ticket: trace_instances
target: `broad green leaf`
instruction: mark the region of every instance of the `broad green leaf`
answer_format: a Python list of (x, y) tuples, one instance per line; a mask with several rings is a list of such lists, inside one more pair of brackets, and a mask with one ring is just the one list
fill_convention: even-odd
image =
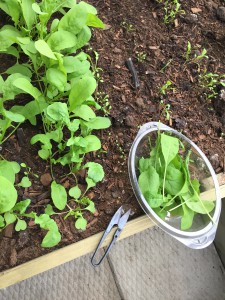
[(17, 200), (17, 192), (14, 186), (9, 180), (4, 177), (0, 175), (0, 186), (5, 188), (1, 188), (0, 191), (0, 213), (3, 213), (8, 211), (13, 208)]
[(199, 196), (200, 192), (200, 182), (196, 179), (194, 179), (190, 182), (192, 182), (192, 185), (194, 189), (197, 193)]
[(25, 117), (23, 115), (16, 113), (15, 113), (11, 111), (4, 110), (3, 114), (10, 120), (13, 122), (21, 123), (25, 121)]
[(34, 0), (22, 0), (21, 2), (21, 6), (24, 19), (26, 23), (28, 29), (31, 30), (36, 20), (36, 14), (32, 8), (32, 4), (34, 3)]
[(76, 35), (77, 34), (78, 34), (85, 25), (87, 20), (87, 13), (83, 7), (82, 9), (82, 5), (78, 5), (80, 4), (76, 5), (65, 14), (61, 19), (59, 23), (58, 29), (61, 30), (63, 30), (71, 32)]
[(56, 87), (60, 92), (64, 92), (66, 83), (67, 83), (67, 78), (65, 74), (59, 70), (58, 69), (50, 68), (49, 68), (46, 73), (46, 78), (48, 82), (49, 83)]
[(61, 235), (59, 231), (58, 232), (58, 228), (54, 230), (49, 230), (45, 237), (44, 238), (41, 244), (42, 247), (47, 248), (53, 247), (57, 245), (61, 240)]
[(7, 13), (12, 19), (15, 23), (17, 26), (21, 13), (21, 8), (19, 3), (18, 0), (10, 0), (4, 1), (6, 0), (1, 0), (0, 3), (0, 9), (1, 9)]
[(183, 211), (183, 215), (181, 219), (181, 230), (187, 230), (191, 228), (193, 222), (194, 214), (195, 214), (193, 210), (192, 210), (188, 207), (186, 206), (188, 205), (183, 204), (182, 207)]
[(14, 185), (15, 180), (15, 176), (17, 172), (18, 174), (20, 170), (20, 167), (18, 163), (14, 162), (7, 161), (5, 160), (1, 160), (0, 163), (0, 176), (2, 176), (6, 178), (8, 180)]
[(77, 199), (81, 196), (81, 191), (79, 187), (77, 186), (79, 185), (72, 187), (69, 191), (69, 195), (74, 198)]
[(16, 38), (20, 36), (21, 36), (20, 32), (14, 27), (10, 25), (4, 25), (0, 30), (0, 51), (6, 51), (10, 46), (16, 42)]
[(139, 169), (141, 173), (148, 170), (150, 166), (151, 166), (155, 165), (152, 163), (152, 159), (150, 158), (144, 158), (142, 157), (139, 161)]
[(169, 136), (165, 134), (161, 134), (161, 148), (162, 152), (165, 162), (166, 165), (168, 165), (175, 157), (178, 153), (179, 149), (179, 141), (177, 138)]
[(84, 180), (86, 180), (87, 186), (87, 190), (88, 190), (93, 187), (97, 185), (96, 184), (93, 180), (88, 177)]
[(57, 18), (53, 20), (51, 25), (50, 32), (53, 32), (57, 30), (58, 29), (59, 19), (57, 19)]
[(101, 147), (101, 143), (99, 139), (100, 138), (98, 138), (94, 135), (89, 135), (84, 138), (87, 143), (87, 146), (85, 148), (85, 152), (83, 153), (86, 153), (99, 150)]
[(48, 119), (50, 119), (53, 123), (56, 122), (64, 121), (65, 123), (68, 122), (69, 122), (69, 118), (68, 109), (67, 105), (64, 103), (58, 102), (56, 102), (48, 106), (45, 113)]
[(12, 111), (16, 113), (18, 113), (22, 115), (31, 122), (32, 125), (36, 125), (36, 120), (35, 116), (43, 112), (44, 110), (48, 105), (45, 101), (42, 101), (45, 99), (41, 99), (38, 101), (31, 101), (24, 106), (13, 106), (11, 110)]
[(9, 68), (4, 72), (7, 74), (11, 74), (18, 73), (22, 74), (27, 77), (30, 78), (32, 77), (32, 74), (30, 70), (27, 66), (25, 66), (22, 64), (20, 64), (16, 63), (15, 65)]
[(50, 216), (55, 214), (55, 212), (53, 210), (52, 205), (48, 204), (45, 209), (45, 214), (46, 214)]
[(37, 99), (42, 95), (40, 91), (30, 83), (30, 81), (25, 78), (17, 78), (13, 83), (14, 86), (20, 89), (24, 92), (29, 94), (35, 98), (36, 99)]
[(51, 185), (51, 196), (54, 204), (59, 210), (63, 210), (65, 208), (67, 201), (67, 194), (65, 189), (61, 184), (57, 184), (54, 180)]
[(47, 135), (43, 134), (36, 134), (36, 135), (32, 137), (30, 142), (31, 144), (32, 145), (38, 142), (40, 142), (45, 146), (42, 148), (47, 150), (52, 148), (51, 141), (50, 143), (50, 139)]
[(215, 205), (212, 201), (200, 200), (202, 201), (198, 200), (200, 201), (186, 201), (186, 205), (192, 210), (195, 212), (202, 214), (207, 214), (213, 210), (215, 206)]
[(75, 78), (86, 74), (90, 69), (90, 62), (86, 60), (80, 61), (77, 57), (67, 56), (63, 58), (63, 64), (65, 68), (67, 73), (73, 73), (69, 76)]
[(47, 15), (45, 16), (49, 15), (45, 12), (42, 12), (39, 5), (37, 3), (33, 3), (32, 6), (33, 11), (37, 14), (40, 15)]
[(161, 194), (152, 195), (151, 192), (145, 192), (144, 196), (145, 196), (146, 201), (147, 201), (151, 208), (156, 208), (161, 206), (163, 202), (163, 195)]
[(87, 19), (86, 25), (89, 26), (93, 27), (100, 28), (104, 29), (105, 27), (104, 23), (99, 19), (96, 15), (89, 13)]
[(148, 192), (152, 194), (153, 195), (157, 195), (158, 193), (160, 183), (159, 178), (159, 176), (154, 167), (150, 166), (148, 170), (141, 173), (138, 179), (138, 183), (141, 191), (143, 195)]
[(30, 199), (25, 199), (27, 200), (23, 200), (17, 203), (16, 204), (13, 208), (13, 211), (17, 211), (21, 214), (24, 214), (28, 206), (30, 205), (31, 201)]
[(185, 181), (184, 175), (182, 172), (171, 166), (168, 166), (166, 174), (166, 177), (165, 188), (168, 193), (172, 195), (176, 195), (179, 193), (183, 186)]
[(78, 107), (77, 107), (75, 111), (75, 116), (78, 117), (82, 118), (83, 120), (88, 121), (91, 119), (95, 118), (96, 116), (93, 110), (87, 105), (82, 105)]
[(85, 230), (87, 225), (87, 220), (82, 217), (80, 217), (76, 220), (75, 225), (75, 226), (77, 229), (84, 230)]
[(35, 47), (38, 52), (43, 55), (54, 60), (57, 60), (56, 56), (54, 54), (48, 44), (43, 40), (39, 40), (35, 42)]
[(156, 214), (162, 219), (165, 220), (165, 218), (167, 214), (168, 213), (164, 210), (161, 210), (160, 206), (159, 208), (155, 208), (153, 209)]
[(110, 127), (111, 123), (109, 118), (105, 117), (97, 117), (87, 122), (83, 122), (84, 125), (88, 127), (88, 128), (92, 130), (97, 129), (95, 130), (104, 129)]
[(79, 3), (79, 7), (80, 6), (88, 13), (96, 15), (97, 13), (97, 9), (93, 6), (83, 1), (80, 1)]
[(73, 86), (70, 93), (69, 97), (70, 111), (73, 111), (79, 106), (93, 94), (95, 90), (97, 85), (96, 80), (92, 77), (83, 77), (75, 84)]
[(28, 177), (26, 176), (24, 177), (23, 177), (21, 181), (18, 185), (19, 186), (24, 187), (22, 188), (30, 187), (32, 184)]
[(81, 48), (87, 44), (91, 38), (91, 31), (89, 27), (88, 26), (84, 26), (80, 32), (78, 33), (77, 37), (76, 50), (80, 49)]
[(103, 168), (100, 164), (93, 162), (89, 162), (85, 164), (83, 168), (88, 168), (88, 178), (92, 179), (95, 183), (99, 182), (100, 180), (101, 182), (104, 177), (104, 172)]
[(8, 225), (15, 222), (17, 218), (16, 217), (13, 213), (9, 212), (6, 212), (4, 215), (4, 217), (6, 225)]
[(96, 209), (95, 210), (95, 205), (93, 201), (90, 200), (89, 203), (89, 205), (84, 209), (90, 211), (92, 213), (94, 213)]
[(22, 91), (19, 87), (14, 86), (14, 82), (19, 79), (24, 79), (28, 80), (28, 78), (23, 75), (19, 73), (15, 73), (9, 76), (8, 76), (4, 83), (2, 87), (2, 91), (4, 100), (7, 100), (14, 99), (15, 96), (23, 92)]
[(76, 119), (75, 119), (67, 125), (69, 130), (72, 132), (76, 132), (79, 128), (80, 122), (80, 120)]
[(50, 150), (44, 149), (42, 149), (38, 151), (38, 155), (44, 160), (47, 160), (51, 155), (51, 154)]
[(17, 220), (17, 224), (16, 222), (15, 230), (18, 231), (25, 230), (27, 228), (27, 224), (24, 220), (18, 219)]
[(52, 34), (50, 36), (47, 41), (47, 43), (53, 51), (58, 52), (65, 49), (74, 47), (76, 44), (77, 40), (76, 36), (72, 33), (68, 31), (62, 30), (55, 32)]

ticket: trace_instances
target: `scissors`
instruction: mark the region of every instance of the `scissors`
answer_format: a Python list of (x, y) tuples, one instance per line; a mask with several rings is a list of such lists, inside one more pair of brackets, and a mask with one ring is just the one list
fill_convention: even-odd
[[(101, 239), (92, 257), (91, 258), (91, 262), (94, 267), (99, 266), (107, 255), (112, 247), (115, 243), (125, 225), (126, 224), (131, 213), (131, 209), (129, 209), (125, 214), (122, 205), (116, 212), (112, 218)], [(115, 232), (113, 237), (107, 249), (101, 259), (97, 262), (95, 261), (96, 259), (96, 257), (95, 257), (98, 251), (105, 239), (112, 229), (114, 225), (117, 225), (118, 228), (117, 229)]]

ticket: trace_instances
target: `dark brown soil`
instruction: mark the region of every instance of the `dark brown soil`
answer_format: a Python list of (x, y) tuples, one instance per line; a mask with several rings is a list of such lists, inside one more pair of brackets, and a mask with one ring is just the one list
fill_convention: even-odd
[[(112, 107), (109, 116), (112, 121), (112, 127), (108, 130), (102, 131), (101, 136), (104, 153), (97, 153), (94, 160), (103, 164), (106, 175), (104, 181), (88, 194), (95, 201), (96, 211), (94, 215), (87, 214), (88, 224), (87, 230), (83, 232), (75, 229), (73, 219), (64, 221), (61, 217), (56, 217), (62, 236), (62, 240), (58, 246), (50, 250), (41, 248), (40, 244), (45, 232), (31, 222), (25, 232), (15, 232), (13, 226), (9, 226), (0, 237), (0, 270), (6, 269), (87, 237), (105, 229), (112, 216), (118, 207), (123, 204), (126, 208), (131, 207), (134, 212), (134, 217), (139, 216), (142, 212), (133, 194), (128, 176), (127, 165), (127, 159), (130, 147), (139, 127), (146, 122), (159, 120), (182, 132), (199, 146), (210, 160), (217, 173), (224, 170), (225, 128), (225, 100), (220, 97), (222, 87), (218, 86), (218, 96), (211, 101), (205, 96), (206, 90), (199, 85), (199, 74), (206, 68), (208, 72), (216, 73), (220, 75), (225, 74), (225, 53), (224, 49), (225, 33), (225, 23), (218, 16), (218, 7), (224, 5), (224, 1), (214, 0), (180, 1), (185, 14), (178, 16), (175, 23), (167, 25), (163, 23), (164, 10), (162, 5), (153, 0), (126, 0), (122, 1), (112, 0), (87, 1), (96, 6), (102, 19), (107, 25), (104, 31), (95, 30), (92, 41), (90, 46), (100, 54), (98, 66), (103, 69), (101, 75), (105, 82), (99, 84), (98, 90), (109, 95), (110, 103)], [(44, 204), (51, 203), (49, 188), (50, 181), (49, 166), (39, 159), (37, 155), (38, 147), (30, 145), (29, 140), (40, 128), (35, 128), (25, 123), (3, 146), (2, 155), (6, 158), (20, 162), (25, 162), (40, 179), (31, 176), (33, 187), (19, 191), (21, 198), (31, 198), (33, 207), (39, 213), (43, 212)], [(188, 40), (195, 51), (200, 53), (203, 48), (207, 49), (208, 59), (204, 59), (198, 64), (184, 61)], [(132, 81), (131, 74), (124, 63), (131, 57), (138, 72), (141, 88), (135, 89)], [(73, 184), (72, 179), (62, 176), (66, 172), (60, 167), (56, 167), (55, 176), (68, 187)], [(169, 90), (166, 95), (160, 94), (159, 90), (169, 79), (172, 83), (173, 90)], [(8, 60), (1, 67), (1, 71), (14, 63)], [(165, 107), (168, 103), (170, 107), (169, 116), (166, 120)], [(141, 61), (137, 59), (141, 52), (147, 57)], [(1, 55), (1, 62), (7, 58)], [(80, 183), (82, 186), (82, 174), (80, 174)], [(164, 100), (164, 106), (159, 103)]]

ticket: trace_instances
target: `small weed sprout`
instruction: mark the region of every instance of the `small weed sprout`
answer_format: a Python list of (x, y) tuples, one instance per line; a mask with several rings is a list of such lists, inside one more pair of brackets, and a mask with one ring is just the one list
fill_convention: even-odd
[(207, 53), (207, 49), (206, 51), (205, 47), (199, 55), (195, 54), (195, 56), (193, 60), (191, 61), (198, 64), (198, 62), (202, 60), (203, 59), (208, 59), (208, 56), (206, 55)]
[(127, 32), (131, 32), (135, 30), (133, 25), (126, 21), (123, 21), (121, 24), (122, 28), (124, 28)]
[(190, 58), (190, 56), (192, 49), (191, 43), (188, 41), (187, 48), (185, 56), (186, 62), (188, 62)]
[(110, 111), (112, 107), (109, 102), (109, 95), (104, 93), (105, 92), (98, 92), (96, 95), (96, 100), (97, 102), (101, 107), (102, 112), (103, 110), (104, 116), (108, 116), (110, 113)]
[(161, 115), (163, 115), (168, 122), (170, 119), (171, 112), (170, 105), (171, 104), (166, 104), (163, 99), (162, 101), (161, 99), (160, 103), (161, 111)]
[(146, 59), (147, 55), (145, 52), (142, 52), (136, 51), (136, 57), (138, 61), (138, 62), (142, 62)]
[(172, 82), (168, 80), (160, 89), (161, 90), (159, 90), (162, 95), (166, 95), (167, 91), (170, 90), (174, 90), (174, 88), (172, 86)]
[(120, 158), (123, 160), (125, 160), (126, 156), (124, 150), (122, 146), (117, 139), (115, 142), (117, 148), (120, 155)]
[(164, 4), (164, 9), (165, 13), (164, 18), (164, 22), (165, 24), (169, 24), (173, 22), (175, 20), (176, 16), (180, 14), (184, 14), (185, 12), (185, 11), (181, 9), (181, 4), (177, 1), (179, 0), (166, 0)]
[(225, 82), (223, 80), (225, 77), (225, 75), (220, 75), (212, 73), (208, 73), (205, 71), (204, 73), (199, 75), (199, 81), (200, 85), (204, 90), (204, 94), (206, 95), (207, 99), (211, 99), (217, 96), (218, 94), (218, 93), (217, 89), (219, 85), (225, 86)]

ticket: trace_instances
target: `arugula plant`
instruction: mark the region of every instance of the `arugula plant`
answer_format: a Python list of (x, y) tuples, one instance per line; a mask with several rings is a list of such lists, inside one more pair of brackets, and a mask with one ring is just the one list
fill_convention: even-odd
[[(19, 184), (15, 184), (16, 173), (17, 175), (21, 170), (21, 166), (16, 162), (12, 162), (5, 160), (0, 160), (0, 186), (5, 188), (0, 188), (0, 232), (7, 226), (12, 223), (15, 223), (15, 230), (18, 231), (25, 230), (27, 227), (27, 218), (31, 218), (34, 219), (35, 224), (39, 224), (41, 228), (42, 228), (48, 231), (42, 242), (42, 247), (52, 247), (59, 243), (61, 236), (59, 232), (58, 227), (55, 221), (50, 218), (48, 214), (42, 214), (38, 216), (35, 212), (26, 213), (26, 211), (29, 207), (31, 201), (30, 199), (26, 199), (18, 202), (18, 196), (16, 186), (25, 188), (31, 185), (27, 172), (23, 172), (26, 173)], [(22, 164), (22, 167), (27, 166), (24, 164)]]
[(211, 201), (201, 200), (200, 193), (200, 184), (197, 178), (192, 179), (189, 169), (189, 166), (191, 151), (189, 150), (185, 158), (183, 155), (185, 150), (183, 145), (178, 138), (171, 136), (165, 132), (161, 134), (159, 130), (155, 146), (151, 147), (150, 156), (147, 158), (141, 158), (139, 161), (139, 168), (140, 174), (138, 180), (140, 189), (150, 207), (163, 219), (167, 216), (181, 216), (181, 230), (188, 230), (192, 225), (195, 214), (207, 214), (212, 221), (211, 213), (216, 205)]
[[(59, 214), (66, 214), (65, 219), (69, 216), (74, 216), (76, 220), (75, 226), (83, 230), (86, 226), (86, 221), (83, 216), (83, 210), (94, 212), (94, 203), (85, 196), (87, 190), (103, 179), (104, 173), (101, 165), (90, 162), (83, 164), (85, 154), (102, 148), (99, 138), (91, 132), (110, 127), (110, 119), (96, 115), (96, 111), (102, 108), (92, 96), (96, 89), (98, 81), (101, 81), (100, 74), (101, 69), (97, 67), (98, 53), (95, 51), (95, 61), (87, 54), (82, 51), (82, 47), (88, 43), (92, 35), (90, 27), (99, 28), (104, 28), (104, 24), (97, 16), (97, 10), (92, 6), (82, 1), (77, 4), (75, 0), (45, 0), (41, 1), (27, 0), (0, 0), (0, 8), (11, 17), (11, 23), (0, 28), (0, 53), (5, 53), (14, 57), (17, 62), (0, 75), (0, 145), (27, 119), (33, 126), (37, 125), (37, 116), (41, 115), (43, 126), (43, 133), (36, 134), (31, 140), (31, 144), (40, 143), (41, 147), (38, 153), (41, 158), (50, 162), (52, 177), (54, 178), (52, 165), (59, 163), (64, 166), (68, 164), (72, 176), (76, 178), (75, 172), (83, 168), (88, 169), (86, 180), (87, 184), (86, 191), (81, 192), (76, 180), (76, 185), (67, 192), (63, 186), (53, 181), (51, 188), (51, 192), (53, 203), (58, 210), (64, 210), (67, 206), (70, 210)], [(1, 216), (1, 228), (9, 224), (8, 213), (12, 222), (20, 222), (20, 217), (33, 218), (36, 224), (49, 231), (42, 242), (42, 247), (52, 247), (60, 241), (60, 234), (56, 223), (50, 216), (55, 214), (52, 207), (48, 206), (45, 213), (39, 216), (32, 212), (25, 214), (25, 210), (30, 205), (27, 200), (25, 209), (19, 210), (17, 204), (17, 194), (15, 182), (8, 183), (4, 177), (0, 181), (0, 183), (9, 187), (0, 196), (0, 213), (7, 214), (6, 218)], [(28, 176), (30, 171), (26, 169), (26, 175), (17, 186), (27, 188), (30, 184)], [(28, 94), (26, 103), (20, 103), (17, 99), (19, 94)], [(6, 102), (14, 100), (15, 104), (8, 111)], [(23, 221), (21, 227), (26, 228)], [(54, 18), (56, 11), (58, 18)]]

